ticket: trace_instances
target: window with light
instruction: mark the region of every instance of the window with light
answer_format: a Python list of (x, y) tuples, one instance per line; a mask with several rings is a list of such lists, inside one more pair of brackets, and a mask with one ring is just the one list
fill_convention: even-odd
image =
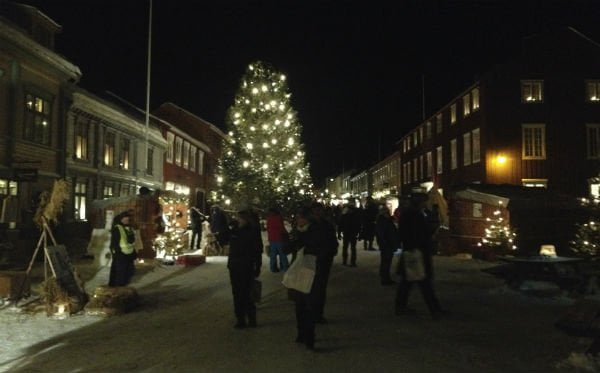
[(521, 83), (521, 97), (523, 103), (538, 103), (543, 102), (543, 80), (523, 80)]
[(26, 93), (25, 97), (24, 130), (24, 139), (44, 145), (50, 145), (51, 123), (51, 108), (50, 101), (30, 93)]

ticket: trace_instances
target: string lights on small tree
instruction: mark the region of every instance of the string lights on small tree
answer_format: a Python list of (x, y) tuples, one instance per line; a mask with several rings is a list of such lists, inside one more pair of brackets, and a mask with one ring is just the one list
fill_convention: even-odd
[(576, 230), (575, 239), (571, 243), (571, 247), (575, 252), (584, 256), (596, 257), (600, 255), (600, 199), (596, 196), (592, 196), (589, 198), (582, 198), (580, 201), (582, 206), (587, 207), (589, 214), (589, 218), (587, 222), (582, 224), (580, 223), (576, 224)]
[(266, 63), (256, 62), (249, 65), (243, 77), (234, 101), (227, 114), (226, 121), (229, 129), (228, 138), (224, 142), (222, 159), (220, 159), (217, 178), (218, 190), (213, 193), (213, 200), (235, 208), (251, 204), (265, 208), (275, 204), (286, 207), (305, 200), (313, 194), (308, 166), (305, 161), (305, 152), (300, 138), (301, 128), (297, 114), (291, 106), (286, 76), (276, 71)]
[(485, 235), (478, 244), (478, 246), (487, 248), (492, 252), (497, 254), (506, 253), (517, 249), (515, 243), (516, 233), (511, 228), (507, 222), (502, 216), (500, 208), (502, 205), (502, 201), (499, 201), (497, 210), (496, 208), (493, 213), (492, 217), (487, 217), (486, 221), (488, 225), (485, 229)]

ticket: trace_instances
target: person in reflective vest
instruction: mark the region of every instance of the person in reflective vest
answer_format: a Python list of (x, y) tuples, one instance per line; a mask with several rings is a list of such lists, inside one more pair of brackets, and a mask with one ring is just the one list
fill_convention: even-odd
[(109, 286), (126, 286), (130, 281), (134, 273), (134, 261), (136, 258), (136, 253), (134, 247), (135, 235), (133, 230), (130, 225), (131, 221), (132, 211), (128, 210), (119, 214), (114, 218), (111, 233), (111, 239), (110, 248), (112, 255), (112, 262), (109, 281)]

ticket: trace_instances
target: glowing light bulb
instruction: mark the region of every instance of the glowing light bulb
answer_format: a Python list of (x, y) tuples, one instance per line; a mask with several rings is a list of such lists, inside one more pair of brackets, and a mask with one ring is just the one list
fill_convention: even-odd
[(245, 101), (246, 104), (249, 104), (250, 102), (247, 98)]
[(251, 111), (252, 113), (256, 113), (257, 109), (256, 108), (252, 108)]
[(271, 101), (270, 102), (271, 107), (272, 106), (276, 106), (276, 102), (277, 101), (273, 100)]
[(268, 167), (269, 167), (267, 163), (264, 163), (262, 166), (263, 169), (268, 169)]
[(267, 92), (268, 91), (268, 87), (266, 85), (262, 85), (261, 89), (262, 89), (263, 92)]
[(277, 144), (277, 140), (276, 139), (272, 139), (271, 142), (273, 145)]
[(228, 135), (231, 136), (233, 136), (234, 135), (232, 131), (229, 131)]
[(249, 67), (250, 70), (254, 70), (254, 68), (252, 64), (250, 64)]
[(255, 131), (257, 129), (253, 126), (251, 126), (250, 129), (251, 131)]
[(266, 110), (270, 110), (271, 109), (271, 105), (267, 104), (265, 104), (265, 108)]
[(279, 105), (279, 110), (282, 111), (285, 109), (285, 106), (282, 104)]
[(252, 89), (252, 94), (258, 94), (259, 91), (256, 87)]
[(275, 125), (278, 125), (282, 122), (281, 121), (277, 119), (276, 121), (275, 119)]
[(217, 182), (220, 183), (224, 182), (223, 181), (223, 177), (222, 176), (218, 176), (217, 178)]
[(284, 124), (285, 127), (289, 127), (290, 125), (290, 121), (288, 120), (286, 120)]
[(268, 130), (269, 126), (265, 124), (263, 124), (262, 127), (263, 130)]
[(247, 161), (243, 161), (243, 167), (245, 168), (249, 167), (249, 162)]
[(235, 119), (236, 118), (239, 118), (241, 114), (237, 112), (234, 114)]
[(253, 144), (251, 143), (247, 143), (246, 145), (247, 149), (252, 150), (253, 148)]
[(290, 137), (288, 140), (288, 145), (293, 145), (294, 143), (294, 139)]
[(262, 144), (263, 148), (268, 148), (269, 146), (270, 145), (266, 142), (265, 142)]
[(281, 75), (280, 78), (281, 81), (285, 81), (286, 80), (286, 76), (285, 75)]

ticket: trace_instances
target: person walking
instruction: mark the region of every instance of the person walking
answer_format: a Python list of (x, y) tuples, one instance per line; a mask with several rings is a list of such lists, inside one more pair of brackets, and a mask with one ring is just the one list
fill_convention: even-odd
[(291, 237), (291, 243), (293, 248), (297, 249), (304, 248), (304, 256), (308, 256), (312, 255), (316, 257), (315, 264), (315, 275), (310, 292), (306, 294), (293, 289), (289, 289), (289, 297), (295, 301), (295, 308), (297, 332), (296, 342), (305, 344), (309, 350), (315, 350), (315, 328), (320, 300), (327, 283), (324, 279), (327, 275), (326, 265), (329, 255), (325, 249), (327, 246), (327, 237), (324, 232), (315, 219), (310, 208), (302, 208), (296, 215), (297, 233)]
[(128, 285), (135, 272), (135, 267), (134, 262), (137, 256), (134, 248), (135, 236), (133, 229), (131, 227), (131, 219), (133, 214), (133, 210), (127, 210), (114, 217), (111, 232), (110, 248), (112, 256), (112, 260), (109, 278), (109, 286), (113, 287), (120, 286), (124, 286)]
[(390, 275), (390, 269), (394, 251), (399, 248), (399, 238), (398, 231), (394, 223), (393, 217), (391, 214), (392, 206), (391, 201), (386, 201), (386, 205), (382, 206), (376, 220), (376, 236), (377, 242), (380, 252), (380, 266), (379, 273), (381, 281), (381, 284), (385, 286), (395, 284)]
[[(437, 318), (442, 314), (442, 310), (433, 288), (433, 280), (431, 232), (431, 228), (428, 223), (425, 208), (426, 195), (422, 193), (413, 193), (410, 202), (410, 207), (402, 214), (400, 222), (400, 230), (403, 243), (403, 252), (399, 264), (398, 272), (401, 277), (401, 281), (398, 287), (395, 302), (395, 311), (397, 315), (413, 313), (414, 311), (407, 307), (408, 298), (412, 287), (415, 282), (420, 288), (425, 301), (433, 318)], [(407, 276), (405, 265), (405, 253), (408, 251), (413, 252), (420, 249), (422, 255), (425, 276), (423, 280), (411, 281)]]
[(344, 208), (340, 220), (340, 229), (343, 236), (342, 255), (343, 265), (348, 265), (348, 248), (350, 248), (350, 266), (356, 267), (356, 251), (357, 237), (360, 231), (361, 225), (359, 213), (354, 206), (354, 201), (350, 201)]
[(209, 219), (209, 223), (211, 231), (215, 236), (216, 240), (219, 245), (219, 251), (222, 253), (224, 250), (225, 245), (227, 245), (229, 241), (229, 226), (227, 218), (224, 211), (218, 206), (216, 205), (211, 208), (211, 214)]
[(233, 327), (237, 329), (241, 329), (247, 326), (253, 327), (257, 327), (256, 312), (256, 307), (251, 297), (251, 292), (255, 278), (259, 277), (262, 264), (262, 243), (258, 239), (254, 223), (254, 219), (251, 213), (247, 211), (238, 212), (230, 234), (230, 247), (227, 266), (229, 272), (234, 305), (234, 313), (237, 321)]
[(287, 239), (288, 233), (285, 228), (283, 219), (277, 207), (271, 207), (268, 211), (266, 224), (267, 230), (267, 235), (269, 243), (270, 271), (274, 273), (281, 271), (285, 272), (288, 267), (288, 261), (287, 256), (284, 252), (284, 243)]
[(199, 250), (201, 246), (202, 234), (202, 225), (206, 218), (200, 211), (197, 207), (190, 207), (190, 219), (191, 223), (190, 226), (192, 233), (190, 244), (190, 251)]
[(366, 205), (362, 213), (362, 224), (360, 237), (363, 239), (363, 244), (364, 250), (372, 251), (376, 249), (373, 248), (373, 242), (375, 238), (375, 227), (377, 218), (379, 212), (377, 206), (371, 197), (367, 197)]
[(317, 260), (321, 259), (320, 268), (321, 272), (315, 277), (315, 281), (321, 282), (316, 285), (316, 307), (315, 322), (319, 324), (326, 324), (327, 320), (324, 316), (324, 311), (326, 300), (326, 292), (331, 269), (334, 257), (337, 255), (338, 242), (335, 228), (331, 222), (327, 217), (326, 211), (323, 204), (316, 202), (311, 205), (311, 211), (314, 217), (315, 221), (323, 240), (323, 254)]

